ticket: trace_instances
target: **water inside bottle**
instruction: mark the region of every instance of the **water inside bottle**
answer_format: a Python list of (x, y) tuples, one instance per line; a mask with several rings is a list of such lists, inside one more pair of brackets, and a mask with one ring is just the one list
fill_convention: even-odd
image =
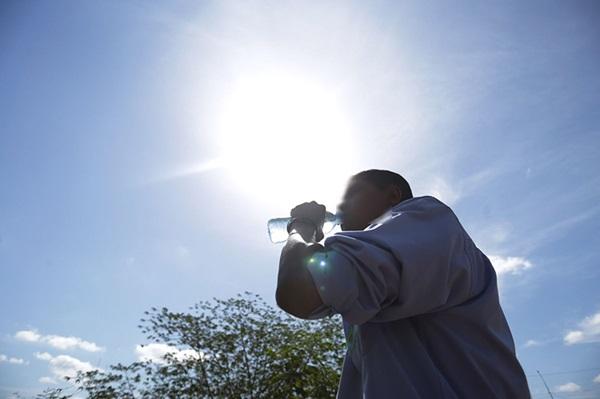
[[(284, 242), (288, 239), (287, 225), (291, 218), (287, 217), (285, 218), (276, 218), (268, 221), (268, 234), (271, 242), (276, 243)], [(335, 215), (329, 212), (328, 212), (323, 225), (323, 232), (326, 236), (341, 230), (340, 226), (341, 220), (341, 215)]]

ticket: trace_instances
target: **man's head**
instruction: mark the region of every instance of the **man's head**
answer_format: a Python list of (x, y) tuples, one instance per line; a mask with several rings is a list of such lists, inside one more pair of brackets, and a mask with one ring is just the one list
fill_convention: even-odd
[(412, 192), (408, 183), (403, 177), (396, 173), (385, 170), (370, 169), (363, 171), (352, 176), (348, 182), (342, 202), (338, 207), (338, 212), (343, 212), (341, 230), (362, 230), (368, 226), (372, 221), (380, 216), (395, 205), (407, 199), (412, 198)]

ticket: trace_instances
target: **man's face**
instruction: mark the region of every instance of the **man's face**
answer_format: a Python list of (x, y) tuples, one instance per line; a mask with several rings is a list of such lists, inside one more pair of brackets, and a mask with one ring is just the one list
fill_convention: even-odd
[(367, 181), (359, 179), (351, 178), (348, 184), (342, 201), (338, 207), (338, 211), (343, 212), (341, 228), (343, 231), (352, 230), (364, 230), (372, 221), (380, 216), (384, 213), (392, 206), (399, 202), (401, 198), (401, 193), (398, 189), (391, 186), (383, 190), (371, 183)]

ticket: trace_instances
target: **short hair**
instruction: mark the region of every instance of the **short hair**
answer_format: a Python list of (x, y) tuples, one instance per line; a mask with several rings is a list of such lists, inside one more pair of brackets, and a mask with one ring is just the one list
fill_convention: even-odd
[(366, 180), (382, 190), (392, 185), (399, 187), (402, 192), (402, 197), (401, 201), (408, 199), (413, 198), (412, 190), (407, 180), (397, 173), (387, 170), (370, 169), (358, 173), (352, 176), (352, 178)]

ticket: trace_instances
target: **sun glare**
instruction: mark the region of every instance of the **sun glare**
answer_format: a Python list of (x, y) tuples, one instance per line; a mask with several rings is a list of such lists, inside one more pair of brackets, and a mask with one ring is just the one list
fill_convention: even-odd
[(353, 138), (348, 117), (343, 111), (334, 92), (307, 79), (295, 76), (271, 73), (240, 79), (225, 99), (221, 113), (218, 117), (218, 132), (220, 157), (231, 178), (247, 194), (265, 202), (286, 206), (313, 200), (326, 204), (329, 208), (335, 204), (352, 170), (352, 162), (354, 158)]

